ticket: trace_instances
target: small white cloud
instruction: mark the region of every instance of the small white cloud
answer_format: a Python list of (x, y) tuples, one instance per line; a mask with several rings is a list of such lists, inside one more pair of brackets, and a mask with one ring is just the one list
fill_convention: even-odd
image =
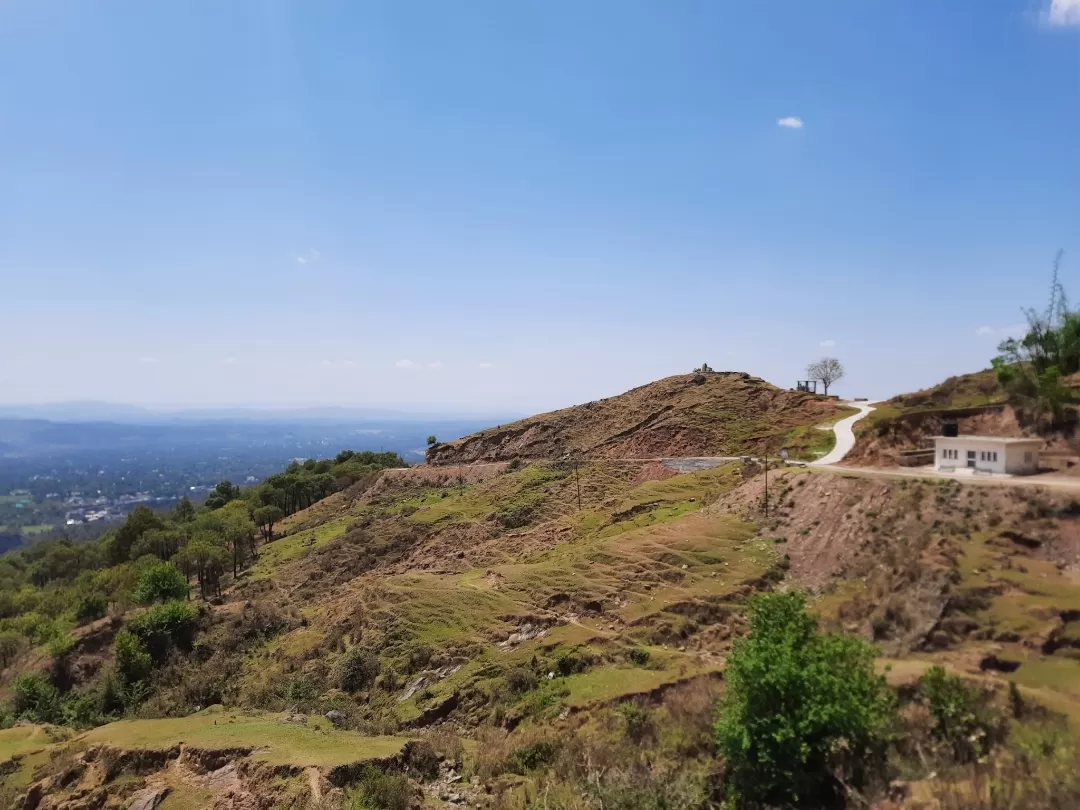
[(785, 128), (796, 129), (801, 129), (804, 125), (801, 118), (794, 116), (787, 116), (778, 119), (777, 122), (778, 126)]
[(837, 344), (836, 340), (832, 339), (827, 339), (821, 341), (819, 345), (825, 348), (831, 348), (836, 346)]
[(412, 368), (415, 364), (412, 360), (406, 359), (401, 359), (396, 362), (395, 365), (398, 368)]
[(307, 264), (308, 259), (302, 256), (298, 256), (296, 260), (299, 264)]
[(976, 335), (981, 336), (990, 336), (994, 334), (994, 330), (992, 327), (983, 325), (979, 327), (976, 331)]
[(305, 254), (297, 255), (296, 260), (299, 264), (303, 265), (316, 262), (320, 258), (321, 254), (317, 249), (311, 248)]
[(434, 369), (442, 367), (443, 363), (437, 360), (427, 363), (428, 367)]
[(239, 364), (239, 359), (235, 357), (228, 357), (223, 360), (224, 364), (234, 366)]
[(323, 359), (320, 364), (320, 365), (324, 367), (328, 367), (332, 365), (332, 361), (328, 359)]
[(150, 356), (144, 356), (139, 359), (139, 363), (145, 365), (151, 365), (158, 364), (159, 362), (158, 358)]
[(344, 360), (343, 362), (342, 360), (342, 365), (346, 367), (351, 367), (355, 366), (355, 362), (352, 360)]
[(478, 364), (480, 368), (490, 368), (494, 365), (490, 362), (482, 362)]
[(1080, 25), (1080, 0), (1051, 0), (1047, 16), (1048, 22), (1052, 25), (1063, 26)]

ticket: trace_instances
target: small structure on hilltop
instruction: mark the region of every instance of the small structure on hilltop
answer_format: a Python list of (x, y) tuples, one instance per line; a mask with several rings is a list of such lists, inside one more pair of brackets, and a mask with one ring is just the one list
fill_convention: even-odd
[(817, 380), (804, 380), (802, 381), (797, 381), (797, 385), (796, 390), (800, 392), (817, 393)]
[(1039, 452), (1043, 443), (1040, 439), (987, 436), (976, 436), (942, 435), (933, 437), (935, 446), (935, 463), (938, 469), (970, 468), (974, 473), (990, 473), (1024, 475), (1036, 473), (1039, 468)]

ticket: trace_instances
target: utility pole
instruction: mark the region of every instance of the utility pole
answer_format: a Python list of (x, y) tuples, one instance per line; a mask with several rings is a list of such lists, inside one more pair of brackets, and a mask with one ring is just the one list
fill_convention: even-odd
[(578, 472), (579, 461), (578, 460), (577, 454), (574, 454), (573, 461), (577, 494), (577, 500), (578, 510), (582, 511), (582, 504), (580, 482)]
[(764, 512), (766, 519), (768, 516), (769, 503), (768, 498), (768, 451), (766, 447), (764, 462)]

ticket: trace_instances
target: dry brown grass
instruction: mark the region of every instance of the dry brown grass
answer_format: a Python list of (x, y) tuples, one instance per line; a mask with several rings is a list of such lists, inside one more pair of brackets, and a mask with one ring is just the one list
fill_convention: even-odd
[(669, 377), (612, 397), (521, 420), (442, 445), (430, 455), (431, 463), (439, 466), (514, 459), (551, 459), (571, 448), (592, 458), (641, 458), (752, 454), (787, 436), (794, 428), (819, 424), (842, 413), (839, 402), (812, 395), (784, 390), (742, 372), (719, 372), (702, 375), (689, 374)]
[(935, 781), (931, 791), (941, 810), (1074, 810), (1080, 806), (1080, 755), (1075, 740), (1063, 726), (1050, 724), (1019, 728), (1007, 748), (991, 759), (968, 766), (955, 775)]

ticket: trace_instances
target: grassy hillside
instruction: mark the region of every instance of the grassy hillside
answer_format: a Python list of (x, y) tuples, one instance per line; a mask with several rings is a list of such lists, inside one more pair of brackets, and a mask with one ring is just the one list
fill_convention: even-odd
[[(170, 790), (162, 807), (402, 808), (483, 805), (504, 809), (538, 806), (579, 810), (714, 806), (725, 778), (713, 729), (724, 673), (746, 629), (749, 598), (776, 590), (806, 590), (823, 628), (874, 643), (900, 709), (884, 767), (898, 786), (876, 785), (847, 806), (967, 808), (972, 804), (941, 804), (940, 791), (976, 794), (989, 767), (1026, 788), (1026, 810), (1047, 810), (1038, 795), (1072, 790), (1080, 679), (1080, 511), (1069, 497), (1021, 489), (854, 476), (810, 469), (772, 470), (766, 499), (764, 476), (731, 463), (684, 475), (655, 461), (593, 458), (582, 464), (515, 460), (467, 467), (433, 466), (385, 471), (361, 488), (338, 492), (282, 520), (249, 567), (223, 580), (222, 595), (198, 604), (191, 637), (162, 641), (168, 618), (158, 608), (130, 607), (75, 629), (70, 649), (49, 640), (13, 649), (0, 679), (11, 718), (34, 714), (15, 676), (33, 671), (65, 692), (59, 726), (39, 723), (0, 730), (0, 807), (39, 791), (41, 808), (92, 798), (95, 807), (124, 807), (145, 791)], [(164, 652), (148, 661), (142, 686), (110, 717), (86, 720), (79, 697), (107, 708), (109, 674), (124, 665), (121, 639), (127, 630), (141, 632)], [(961, 715), (974, 718), (963, 734), (987, 740), (977, 756), (933, 725), (930, 692), (922, 679), (936, 664), (963, 680), (949, 686)]]
[(571, 449), (590, 458), (637, 458), (730, 455), (776, 451), (790, 443), (794, 449), (816, 444), (813, 438), (801, 442), (792, 432), (841, 417), (843, 408), (835, 401), (814, 395), (780, 389), (760, 379), (741, 372), (712, 372), (668, 377), (617, 396), (537, 416), (487, 430), (437, 447), (429, 455), (429, 463), (440, 465), (514, 459), (552, 459)]

